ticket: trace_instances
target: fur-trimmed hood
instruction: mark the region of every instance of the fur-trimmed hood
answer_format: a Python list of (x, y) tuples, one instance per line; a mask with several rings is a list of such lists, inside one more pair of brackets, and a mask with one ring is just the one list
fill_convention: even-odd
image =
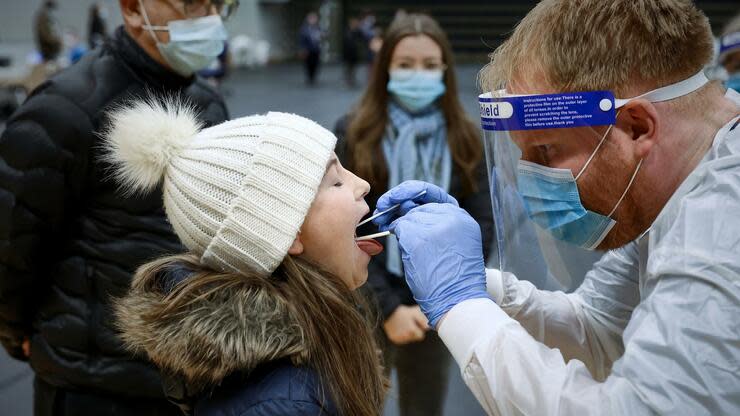
[[(229, 280), (224, 279), (190, 289), (192, 280), (205, 278), (204, 274), (191, 269), (184, 262), (169, 262), (156, 273), (138, 272), (129, 293), (116, 302), (117, 325), (126, 346), (136, 353), (144, 352), (160, 369), (184, 378), (190, 385), (197, 389), (220, 383), (227, 375), (236, 372), (249, 372), (264, 363), (288, 357), (297, 365), (304, 363), (308, 352), (300, 328), (292, 317), (294, 313), (288, 303), (272, 285), (234, 276)], [(187, 297), (188, 301), (173, 309), (175, 299), (182, 295)]]

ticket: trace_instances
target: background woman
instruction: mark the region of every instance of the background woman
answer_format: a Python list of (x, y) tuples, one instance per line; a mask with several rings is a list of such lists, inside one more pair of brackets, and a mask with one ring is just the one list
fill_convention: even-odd
[[(484, 252), (488, 252), (492, 227), (492, 218), (482, 146), (478, 127), (467, 118), (458, 99), (452, 52), (445, 33), (431, 17), (421, 14), (399, 15), (388, 28), (371, 75), (369, 86), (356, 109), (338, 121), (335, 131), (340, 140), (337, 152), (343, 164), (370, 183), (372, 190), (367, 199), (372, 207), (385, 191), (406, 180), (415, 179), (433, 183), (448, 191), (481, 225), (484, 237)], [(427, 331), (427, 321), (416, 304), (404, 280), (399, 252), (395, 239), (390, 237), (384, 253), (372, 259), (369, 269), (369, 285), (374, 293), (383, 317), (383, 343), (386, 368), (396, 367), (398, 373), (401, 415), (421, 414), (428, 415), (441, 414), (447, 382), (449, 354), (435, 333)], [(374, 232), (372, 224), (357, 230), (362, 234)]]

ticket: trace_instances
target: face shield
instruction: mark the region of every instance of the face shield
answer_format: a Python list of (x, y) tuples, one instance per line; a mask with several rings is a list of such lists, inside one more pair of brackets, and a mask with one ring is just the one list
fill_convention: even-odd
[(647, 93), (631, 99), (616, 99), (611, 91), (593, 91), (550, 94), (515, 95), (503, 90), (481, 95), (479, 99), (482, 126), (485, 136), (484, 143), (495, 222), (495, 260), (500, 269), (514, 274), (521, 279), (530, 280), (539, 288), (574, 289), (601, 255), (593, 251), (604, 241), (616, 224), (614, 214), (631, 188), (642, 164), (641, 160), (629, 161), (603, 155), (615, 144), (608, 140), (620, 108), (633, 99), (642, 98), (652, 102), (671, 100), (695, 91), (709, 81), (701, 71), (691, 78)]

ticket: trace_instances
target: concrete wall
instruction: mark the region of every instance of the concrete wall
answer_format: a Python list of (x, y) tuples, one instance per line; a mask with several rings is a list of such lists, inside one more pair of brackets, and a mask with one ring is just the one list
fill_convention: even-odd
[[(0, 0), (0, 42), (33, 44), (33, 21), (35, 13), (44, 0)], [(86, 41), (89, 8), (96, 0), (58, 0), (57, 18), (61, 29), (74, 29), (82, 39)], [(110, 31), (122, 23), (117, 0), (99, 0), (108, 10), (108, 27)]]
[(255, 40), (265, 40), (270, 43), (270, 59), (275, 60), (283, 60), (292, 57), (295, 50), (296, 38), (293, 34), (290, 9), (290, 3), (262, 3), (256, 0), (241, 1), (236, 15), (229, 19), (227, 26), (232, 37), (236, 35), (243, 34)]
[[(294, 15), (296, 8), (295, 2), (262, 2), (258, 0), (241, 0), (237, 13), (226, 23), (231, 36), (244, 34), (256, 40), (267, 40), (271, 46), (271, 59), (281, 60), (295, 56), (297, 37), (297, 26), (300, 22)], [(0, 0), (0, 45), (7, 44), (22, 45), (30, 50), (34, 45), (33, 25), (34, 15), (44, 0)], [(75, 31), (85, 42), (87, 30), (89, 8), (96, 0), (58, 0), (57, 18), (60, 28)], [(118, 0), (99, 0), (108, 10), (108, 28), (111, 32), (122, 23)]]

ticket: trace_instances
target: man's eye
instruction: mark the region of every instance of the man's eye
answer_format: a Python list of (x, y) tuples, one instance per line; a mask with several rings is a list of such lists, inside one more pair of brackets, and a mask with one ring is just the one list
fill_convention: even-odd
[(343, 186), (343, 183), (342, 182), (338, 182), (334, 184), (335, 187), (339, 187)]

